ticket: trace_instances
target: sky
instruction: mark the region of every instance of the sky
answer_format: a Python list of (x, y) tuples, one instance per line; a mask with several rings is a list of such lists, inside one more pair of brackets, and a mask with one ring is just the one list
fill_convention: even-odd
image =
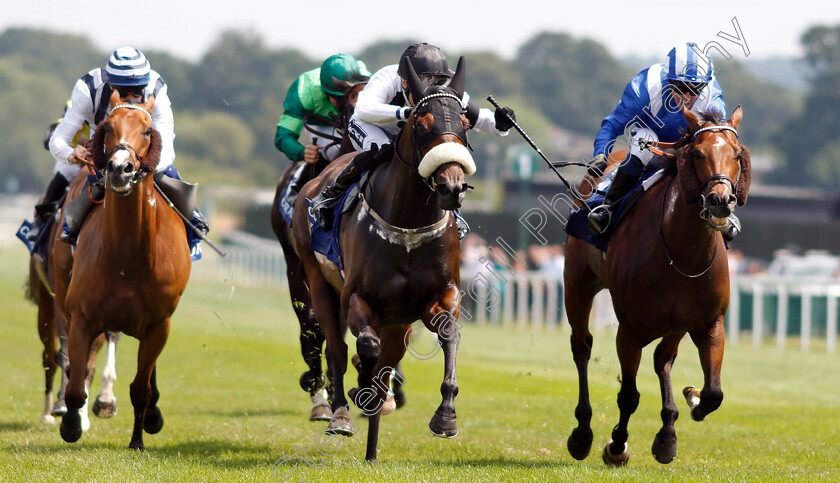
[[(783, 3), (784, 8), (772, 7), (772, 2), (749, 0), (726, 2), (634, 2), (611, 0), (544, 1), (407, 1), (263, 0), (172, 0), (164, 1), (80, 3), (63, 0), (29, 0), (15, 4), (15, 8), (4, 8), (0, 20), (0, 31), (12, 26), (25, 26), (85, 35), (105, 53), (125, 44), (144, 49), (162, 50), (191, 61), (197, 61), (225, 29), (248, 30), (257, 33), (270, 48), (294, 47), (313, 58), (323, 58), (338, 51), (356, 53), (376, 41), (414, 39), (434, 43), (447, 52), (458, 53), (473, 50), (491, 50), (510, 60), (522, 44), (540, 32), (563, 32), (578, 38), (589, 38), (604, 44), (614, 56), (663, 57), (674, 43), (690, 40), (704, 47), (715, 41), (738, 60), (801, 56), (800, 37), (810, 25), (840, 25), (840, 7), (831, 2), (807, 0)], [(719, 32), (737, 37), (738, 24), (745, 47), (724, 38)]]

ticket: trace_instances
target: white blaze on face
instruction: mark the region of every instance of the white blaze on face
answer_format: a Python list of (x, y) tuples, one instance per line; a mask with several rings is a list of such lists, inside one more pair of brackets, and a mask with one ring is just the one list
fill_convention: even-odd
[[(123, 172), (125, 166), (131, 162), (131, 153), (126, 149), (122, 148), (116, 150), (113, 154), (110, 159), (114, 166), (114, 172), (119, 173)], [(118, 192), (129, 190), (131, 187), (130, 183), (118, 188), (111, 184), (111, 189)]]

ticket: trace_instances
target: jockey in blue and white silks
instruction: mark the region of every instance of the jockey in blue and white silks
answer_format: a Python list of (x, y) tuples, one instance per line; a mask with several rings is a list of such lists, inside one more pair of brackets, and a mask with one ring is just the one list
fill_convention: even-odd
[(637, 140), (642, 138), (655, 141), (674, 142), (683, 136), (688, 126), (682, 111), (684, 106), (694, 113), (717, 111), (726, 116), (726, 107), (721, 88), (715, 76), (713, 63), (696, 44), (688, 42), (675, 45), (669, 52), (665, 63), (655, 64), (637, 74), (627, 85), (617, 106), (602, 122), (594, 143), (594, 158), (590, 172), (603, 172), (615, 141), (630, 144), (630, 154), (623, 160), (605, 196), (604, 203), (593, 209), (589, 216), (591, 230), (600, 234), (608, 228), (613, 206), (637, 182), (647, 164), (653, 156), (650, 152), (639, 148)]

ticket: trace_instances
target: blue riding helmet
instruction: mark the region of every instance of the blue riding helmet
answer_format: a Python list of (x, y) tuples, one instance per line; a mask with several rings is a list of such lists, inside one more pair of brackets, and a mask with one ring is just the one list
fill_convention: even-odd
[(688, 42), (675, 45), (668, 54), (667, 59), (667, 79), (673, 81), (696, 84), (705, 84), (711, 82), (713, 77), (713, 65), (711, 58), (699, 55), (702, 51), (694, 42)]
[(114, 86), (146, 86), (150, 80), (150, 64), (142, 52), (135, 48), (131, 47), (120, 47), (112, 53), (106, 66), (106, 71), (108, 75), (108, 83)]

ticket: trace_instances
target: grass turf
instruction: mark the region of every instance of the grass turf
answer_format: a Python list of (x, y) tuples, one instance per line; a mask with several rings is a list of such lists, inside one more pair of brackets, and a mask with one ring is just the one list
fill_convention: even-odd
[[(741, 481), (836, 480), (838, 476), (840, 417), (838, 355), (750, 347), (744, 342), (726, 352), (723, 370), (724, 405), (703, 422), (693, 422), (679, 392), (684, 385), (703, 385), (695, 348), (686, 338), (672, 374), (681, 412), (677, 425), (678, 457), (668, 466), (655, 462), (649, 448), (661, 424), (658, 382), (652, 370), (653, 345), (645, 350), (639, 375), (640, 407), (630, 421), (630, 463), (624, 468), (605, 467), (599, 455), (617, 418), (618, 367), (611, 331), (597, 333), (589, 372), (595, 443), (588, 459), (576, 462), (565, 450), (565, 441), (576, 422), (577, 376), (569, 349), (568, 330), (546, 331), (468, 325), (463, 328), (458, 363), (460, 393), (456, 400), (460, 434), (454, 440), (435, 439), (426, 427), (440, 400), (442, 355), (423, 361), (405, 355), (407, 406), (381, 421), (378, 465), (363, 464), (367, 422), (356, 417), (358, 434), (350, 438), (323, 439), (324, 423), (308, 422), (308, 397), (298, 386), (298, 376), (306, 369), (299, 352), (297, 326), (285, 291), (237, 287), (236, 280), (192, 280), (173, 319), (171, 337), (159, 360), (158, 380), (165, 426), (159, 435), (145, 435), (146, 452), (127, 450), (133, 417), (127, 389), (136, 368), (137, 340), (126, 337), (120, 342), (117, 361), (119, 413), (109, 421), (92, 417), (92, 428), (75, 444), (63, 443), (56, 427), (37, 423), (44, 393), (34, 306), (22, 298), (27, 256), (22, 246), (5, 244), (0, 249), (0, 314), (4, 323), (0, 345), (0, 481), (271, 481), (284, 478), (288, 481), (559, 481)], [(431, 347), (431, 334), (421, 332), (418, 348)], [(351, 368), (346, 384), (350, 388), (356, 375)], [(99, 373), (91, 393), (100, 391)]]

